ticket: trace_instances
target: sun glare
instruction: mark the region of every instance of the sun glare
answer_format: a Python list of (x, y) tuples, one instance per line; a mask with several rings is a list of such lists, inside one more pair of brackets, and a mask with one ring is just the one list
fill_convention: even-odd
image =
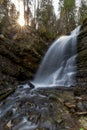
[(25, 25), (25, 21), (23, 17), (20, 16), (18, 20), (18, 24), (23, 27)]
[(22, 28), (25, 24), (24, 13), (23, 7), (23, 3), (24, 2), (20, 1), (20, 7), (19, 14), (18, 23)]

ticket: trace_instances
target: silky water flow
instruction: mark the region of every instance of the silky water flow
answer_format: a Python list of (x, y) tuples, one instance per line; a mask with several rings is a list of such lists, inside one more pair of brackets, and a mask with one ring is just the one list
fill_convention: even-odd
[(67, 36), (63, 36), (56, 40), (51, 46), (48, 50), (38, 70), (35, 77), (34, 81), (32, 83), (37, 87), (35, 88), (40, 87), (44, 87), (61, 86), (67, 86), (65, 87), (75, 86), (76, 82), (76, 75), (77, 69), (76, 62), (77, 50), (76, 52), (77, 46), (76, 48), (77, 44), (77, 37), (79, 33), (80, 27), (79, 25), (77, 28), (70, 33), (71, 34)]

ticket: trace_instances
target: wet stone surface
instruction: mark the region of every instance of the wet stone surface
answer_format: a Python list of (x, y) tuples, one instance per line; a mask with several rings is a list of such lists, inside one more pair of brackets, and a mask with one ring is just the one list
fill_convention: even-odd
[(86, 130), (87, 126), (87, 98), (86, 93), (78, 94), (76, 95), (77, 90), (73, 88), (74, 89), (65, 89), (51, 88), (35, 89), (31, 89), (27, 84), (23, 86), (18, 86), (18, 87), (14, 93), (0, 103), (0, 130), (78, 130), (82, 128), (85, 130)]

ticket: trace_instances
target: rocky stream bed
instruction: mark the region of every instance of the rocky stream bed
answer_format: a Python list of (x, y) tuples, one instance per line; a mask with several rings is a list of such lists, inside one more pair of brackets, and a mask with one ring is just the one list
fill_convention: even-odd
[(28, 84), (24, 84), (17, 87), (16, 91), (11, 95), (0, 103), (0, 130), (86, 130), (87, 128), (87, 87), (83, 88), (75, 87), (68, 88), (64, 87), (60, 88), (46, 88), (40, 89), (42, 88), (37, 89), (31, 88)]

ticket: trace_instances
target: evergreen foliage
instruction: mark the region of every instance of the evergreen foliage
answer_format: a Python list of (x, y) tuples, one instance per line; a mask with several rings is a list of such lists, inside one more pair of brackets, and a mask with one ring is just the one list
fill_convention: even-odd
[(84, 20), (85, 19), (87, 18), (87, 2), (84, 0), (82, 0), (81, 3), (81, 7), (79, 9), (79, 21), (77, 21), (81, 24)]
[[(79, 8), (78, 7), (78, 11), (76, 14), (76, 9), (75, 0), (59, 0), (59, 5), (58, 9), (60, 13), (60, 18), (59, 16), (57, 17), (54, 11), (53, 2), (53, 0), (20, 0), (23, 2), (24, 10), (25, 26), (29, 27), (30, 26), (31, 26), (33, 30), (37, 31), (40, 36), (45, 38), (49, 40), (50, 39), (54, 39), (58, 36), (63, 34), (67, 34), (68, 33), (75, 28), (76, 25), (82, 23), (82, 22), (87, 16), (87, 4), (86, 0), (81, 0), (81, 4)], [(18, 13), (21, 13), (17, 11), (15, 5), (10, 1), (12, 0), (0, 0), (0, 33), (3, 33), (9, 26), (13, 26), (13, 25), (17, 24), (17, 20), (20, 14)], [(33, 6), (33, 10), (34, 12), (32, 14), (31, 6)]]
[[(71, 31), (69, 30), (72, 30), (75, 26), (75, 0), (66, 0), (62, 1), (62, 6), (59, 8), (61, 9), (60, 14), (60, 29), (62, 33), (64, 33), (65, 34), (69, 32)], [(62, 32), (62, 28), (63, 28), (63, 32)], [(61, 4), (61, 1), (60, 2)]]
[(50, 37), (54, 38), (56, 34), (55, 30), (56, 22), (56, 16), (53, 9), (52, 1), (50, 0), (42, 0), (40, 4), (40, 6), (41, 7), (37, 8), (37, 19), (38, 29), (41, 35), (43, 35), (47, 38), (49, 39)]

